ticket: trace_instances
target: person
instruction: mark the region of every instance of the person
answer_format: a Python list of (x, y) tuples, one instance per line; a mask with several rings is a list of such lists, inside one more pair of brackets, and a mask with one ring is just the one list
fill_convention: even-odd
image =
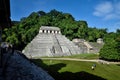
[(95, 69), (96, 65), (97, 64), (93, 64), (91, 68), (93, 71)]
[(91, 68), (93, 71), (95, 67), (93, 66)]
[(96, 67), (96, 64), (93, 64), (94, 67)]

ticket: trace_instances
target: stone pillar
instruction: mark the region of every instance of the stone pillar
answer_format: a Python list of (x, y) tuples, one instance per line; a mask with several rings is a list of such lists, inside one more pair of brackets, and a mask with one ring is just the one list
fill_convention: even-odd
[(55, 31), (56, 35), (58, 32), (59, 31)]
[(54, 34), (54, 31), (51, 32)]
[(44, 30), (44, 33), (47, 33), (47, 30)]
[(50, 30), (48, 30), (48, 33), (50, 33)]
[(58, 33), (61, 34), (60, 30)]
[(43, 30), (39, 30), (39, 33), (43, 33)]

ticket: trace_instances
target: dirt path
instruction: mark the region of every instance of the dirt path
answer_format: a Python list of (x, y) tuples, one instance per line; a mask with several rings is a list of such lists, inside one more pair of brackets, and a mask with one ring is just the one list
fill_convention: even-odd
[(75, 61), (79, 61), (92, 62), (98, 62), (102, 64), (120, 64), (120, 62), (110, 62), (102, 60), (96, 59), (88, 60), (90, 59), (83, 59), (71, 58), (41, 58), (39, 59), (48, 60), (64, 60)]

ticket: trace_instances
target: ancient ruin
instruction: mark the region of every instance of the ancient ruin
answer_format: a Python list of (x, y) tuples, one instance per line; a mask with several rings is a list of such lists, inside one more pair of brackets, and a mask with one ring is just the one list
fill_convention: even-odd
[(97, 41), (97, 43), (102, 44), (104, 44), (104, 42), (102, 38), (98, 38)]
[(97, 41), (98, 42), (89, 42), (84, 39), (76, 39), (78, 38), (72, 40), (72, 41), (81, 48), (83, 53), (95, 53), (95, 54), (99, 52), (102, 47), (103, 47), (104, 43), (102, 38), (98, 38)]
[(48, 57), (53, 56), (66, 56), (74, 54), (78, 54), (83, 53), (82, 49), (76, 45), (71, 41), (68, 39), (63, 35), (61, 33), (60, 29), (57, 27), (45, 26), (41, 26), (39, 32), (39, 34), (27, 45), (23, 51), (23, 52), (26, 56), (30, 58), (33, 57), (50, 56)]

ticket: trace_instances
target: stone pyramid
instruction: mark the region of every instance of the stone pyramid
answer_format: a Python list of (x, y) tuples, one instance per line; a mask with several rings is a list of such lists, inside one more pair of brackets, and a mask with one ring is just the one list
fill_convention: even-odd
[(71, 41), (68, 39), (63, 35), (61, 33), (60, 29), (57, 27), (45, 26), (41, 26), (39, 32), (39, 34), (27, 45), (23, 51), (23, 52), (26, 56), (31, 58), (32, 57), (37, 57), (46, 56), (50, 57), (55, 56), (66, 56), (74, 54), (78, 54), (82, 53), (82, 50), (76, 45)]

